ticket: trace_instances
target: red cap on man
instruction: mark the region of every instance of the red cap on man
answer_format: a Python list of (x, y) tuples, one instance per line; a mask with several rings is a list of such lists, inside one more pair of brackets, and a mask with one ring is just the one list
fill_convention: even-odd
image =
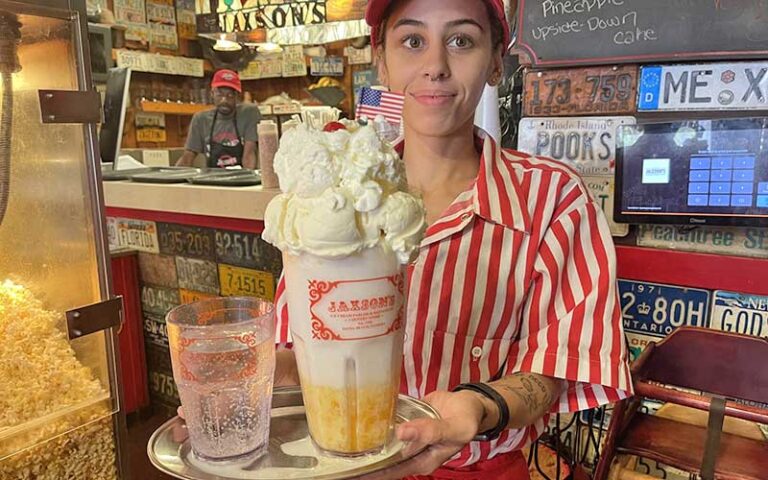
[[(375, 47), (379, 35), (379, 31), (384, 14), (387, 8), (394, 0), (369, 0), (366, 11), (365, 18), (367, 23), (371, 28), (371, 44)], [(490, 10), (494, 13), (500, 22), (503, 28), (504, 36), (503, 40), (505, 49), (508, 46), (511, 40), (509, 23), (507, 22), (503, 0), (484, 0), (491, 8)]]
[(224, 70), (218, 70), (214, 75), (211, 84), (212, 88), (226, 87), (231, 88), (240, 93), (242, 93), (242, 87), (240, 78), (238, 73), (232, 70), (222, 69)]

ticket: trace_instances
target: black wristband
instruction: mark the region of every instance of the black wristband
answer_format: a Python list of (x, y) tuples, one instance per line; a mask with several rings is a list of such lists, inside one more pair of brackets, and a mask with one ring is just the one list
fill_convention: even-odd
[(474, 437), (473, 441), (490, 441), (498, 438), (507, 427), (510, 420), (510, 414), (508, 404), (501, 395), (489, 385), (482, 383), (467, 383), (459, 385), (453, 389), (453, 393), (463, 390), (467, 390), (477, 392), (490, 399), (496, 404), (499, 410), (499, 419), (497, 425), (493, 428), (484, 432), (480, 433)]

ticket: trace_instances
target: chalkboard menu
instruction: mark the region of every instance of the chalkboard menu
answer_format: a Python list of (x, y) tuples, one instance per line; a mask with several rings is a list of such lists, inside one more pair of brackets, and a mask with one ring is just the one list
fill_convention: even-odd
[(520, 0), (519, 17), (519, 47), (529, 54), (535, 66), (561, 66), (587, 64), (633, 63), (659, 61), (688, 60), (721, 58), (726, 59), (759, 57), (768, 55), (768, 0)]

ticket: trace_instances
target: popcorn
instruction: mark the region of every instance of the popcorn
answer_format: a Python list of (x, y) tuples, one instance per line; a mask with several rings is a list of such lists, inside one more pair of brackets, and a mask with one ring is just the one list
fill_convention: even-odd
[(116, 479), (116, 459), (110, 405), (107, 392), (89, 369), (79, 362), (62, 329), (62, 315), (44, 309), (42, 302), (24, 287), (9, 280), (0, 283), (0, 425), (0, 437), (10, 429), (50, 415), (51, 419), (38, 426), (24, 429), (0, 441), (0, 475), (3, 480), (84, 479)]

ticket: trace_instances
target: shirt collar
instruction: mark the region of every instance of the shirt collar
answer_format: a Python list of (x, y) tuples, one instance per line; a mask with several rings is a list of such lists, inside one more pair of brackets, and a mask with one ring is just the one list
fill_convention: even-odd
[[(475, 140), (478, 147), (482, 146), (479, 172), (471, 192), (471, 209), (474, 214), (484, 219), (504, 226), (511, 229), (529, 233), (531, 229), (531, 223), (519, 173), (505, 156), (509, 156), (488, 133), (479, 128), (475, 128)], [(401, 136), (395, 144), (394, 149), (402, 156), (404, 149), (404, 140)]]

